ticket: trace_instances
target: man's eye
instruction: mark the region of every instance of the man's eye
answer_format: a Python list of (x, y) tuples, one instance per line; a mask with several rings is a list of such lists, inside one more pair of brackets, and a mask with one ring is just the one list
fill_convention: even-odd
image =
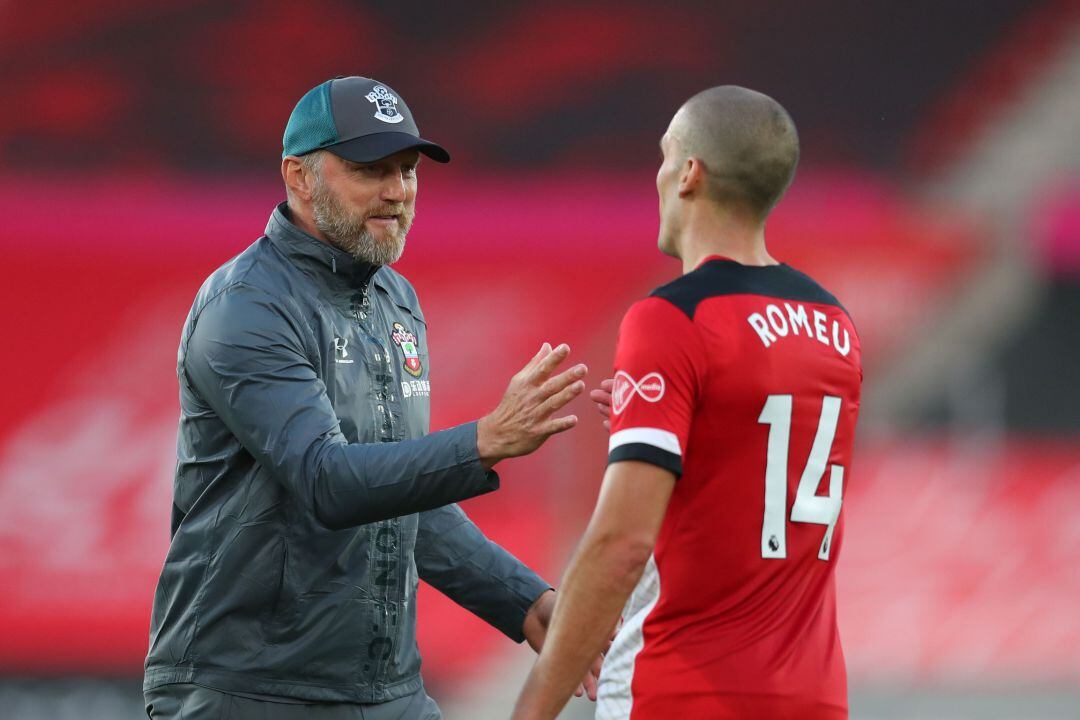
[(411, 166), (403, 166), (402, 171), (407, 175), (411, 175), (416, 174), (417, 166), (413, 165)]

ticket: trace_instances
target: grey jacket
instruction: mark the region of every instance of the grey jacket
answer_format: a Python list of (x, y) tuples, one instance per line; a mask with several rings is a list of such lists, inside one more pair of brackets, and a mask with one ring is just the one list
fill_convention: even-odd
[(223, 690), (323, 701), (380, 703), (412, 693), (422, 686), (415, 635), (417, 582), (423, 579), (518, 642), (527, 608), (549, 585), (481, 533), (454, 502), (498, 489), (498, 477), (478, 461), (475, 422), (428, 435), (430, 385), (425, 322), (412, 286), (392, 268), (368, 266), (298, 230), (281, 204), (272, 214), (264, 236), (210, 276), (199, 292), (184, 327), (178, 359), (181, 407), (170, 546), (155, 595), (143, 690), (171, 683), (192, 682)]

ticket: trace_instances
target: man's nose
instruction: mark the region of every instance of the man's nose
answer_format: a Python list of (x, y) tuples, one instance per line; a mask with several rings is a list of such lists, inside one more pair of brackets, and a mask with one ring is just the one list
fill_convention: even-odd
[(404, 202), (407, 195), (406, 184), (405, 179), (401, 170), (396, 172), (388, 173), (386, 178), (382, 185), (382, 200), (390, 202)]

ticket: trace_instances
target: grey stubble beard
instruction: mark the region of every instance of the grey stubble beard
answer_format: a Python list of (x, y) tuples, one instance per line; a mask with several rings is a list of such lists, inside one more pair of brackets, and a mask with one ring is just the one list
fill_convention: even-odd
[(380, 242), (364, 225), (367, 216), (349, 212), (328, 189), (319, 181), (312, 192), (312, 215), (316, 227), (332, 244), (350, 255), (356, 260), (374, 265), (388, 265), (397, 261), (403, 253), (407, 234), (414, 216), (403, 211), (399, 216), (399, 229), (385, 242)]

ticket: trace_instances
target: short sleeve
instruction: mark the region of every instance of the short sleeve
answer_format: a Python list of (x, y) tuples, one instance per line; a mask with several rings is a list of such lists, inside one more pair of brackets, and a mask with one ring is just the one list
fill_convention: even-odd
[(650, 297), (635, 304), (627, 313), (620, 327), (615, 359), (608, 463), (635, 460), (651, 463), (680, 476), (692, 418), (701, 389), (705, 364), (703, 344), (691, 319), (682, 311), (663, 298)]

